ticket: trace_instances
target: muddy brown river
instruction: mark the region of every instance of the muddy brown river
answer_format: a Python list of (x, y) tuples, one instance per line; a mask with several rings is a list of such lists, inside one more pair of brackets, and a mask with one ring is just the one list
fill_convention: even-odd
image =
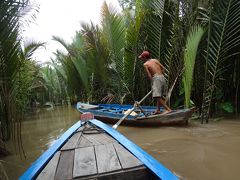
[[(195, 121), (191, 121), (188, 126), (180, 127), (159, 127), (143, 128), (119, 126), (118, 130), (124, 135), (142, 148), (181, 178), (187, 180), (240, 180), (240, 119), (225, 119), (223, 120), (214, 122), (212, 121), (208, 124), (203, 125)], [(3, 165), (9, 180), (16, 179), (46, 150), (72, 125), (79, 119), (79, 113), (72, 107), (64, 106), (66, 107), (57, 107), (53, 109), (40, 109), (29, 114), (26, 119), (22, 124), (22, 133), (24, 149), (27, 156), (27, 159), (22, 159), (17, 155), (13, 154), (1, 159)]]

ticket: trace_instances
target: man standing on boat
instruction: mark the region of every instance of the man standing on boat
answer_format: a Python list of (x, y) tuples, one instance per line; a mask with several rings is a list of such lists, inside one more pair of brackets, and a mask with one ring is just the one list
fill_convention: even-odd
[(155, 100), (156, 98), (157, 104), (157, 108), (154, 114), (160, 114), (160, 109), (161, 104), (162, 106), (167, 110), (162, 113), (161, 114), (166, 114), (172, 111), (166, 104), (165, 99), (164, 101), (164, 96), (166, 96), (167, 92), (166, 85), (166, 81), (164, 75), (164, 66), (156, 59), (150, 59), (150, 53), (147, 51), (143, 51), (141, 55), (139, 57), (141, 60), (145, 62), (144, 65), (144, 67), (147, 73), (148, 77), (152, 82), (152, 95)]

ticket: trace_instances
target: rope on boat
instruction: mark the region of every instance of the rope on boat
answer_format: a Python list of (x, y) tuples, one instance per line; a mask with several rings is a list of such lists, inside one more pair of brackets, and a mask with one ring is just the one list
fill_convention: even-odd
[(84, 134), (97, 134), (104, 133), (106, 132), (102, 129), (91, 123), (91, 125), (89, 125), (89, 122), (86, 122), (84, 125), (84, 126), (83, 130), (80, 131)]
[(80, 132), (82, 132), (84, 134), (96, 134), (105, 133), (105, 131), (104, 130), (89, 122), (89, 120), (94, 119), (94, 115), (92, 113), (88, 112), (81, 114), (80, 118), (82, 126), (83, 126), (83, 130), (80, 130)]

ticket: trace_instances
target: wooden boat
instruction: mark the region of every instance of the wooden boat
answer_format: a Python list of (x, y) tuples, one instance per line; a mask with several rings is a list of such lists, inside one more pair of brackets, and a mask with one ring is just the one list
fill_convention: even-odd
[[(42, 180), (55, 179), (59, 180), (64, 179), (109, 179), (154, 179), (169, 179), (173, 180), (178, 179), (178, 177), (156, 160), (140, 148), (117, 131), (109, 126), (91, 117), (91, 120), (87, 121), (83, 120), (79, 121), (64, 133), (56, 143), (49, 148), (46, 152), (41, 155), (19, 179), (22, 180), (35, 179)], [(86, 113), (82, 116), (89, 116), (90, 113)], [(88, 117), (84, 119), (89, 119)]]
[[(139, 110), (135, 111), (128, 116), (127, 117), (121, 124), (137, 126), (153, 126), (172, 125), (176, 125), (187, 124), (189, 119), (192, 115), (194, 111), (194, 109), (184, 109), (174, 110), (170, 113), (166, 114), (162, 114), (152, 115), (152, 113), (156, 110), (156, 106), (141, 106), (146, 115), (146, 116)], [(132, 108), (134, 106), (130, 105), (108, 104), (102, 104), (94, 105), (78, 102), (77, 105), (77, 109), (82, 113), (86, 112), (90, 112), (93, 113), (96, 118), (106, 123), (114, 124), (126, 114), (128, 110)]]

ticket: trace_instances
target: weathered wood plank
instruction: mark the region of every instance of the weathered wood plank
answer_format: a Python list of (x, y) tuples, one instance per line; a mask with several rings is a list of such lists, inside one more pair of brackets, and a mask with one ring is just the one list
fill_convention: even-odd
[(153, 180), (160, 179), (157, 177), (149, 170), (144, 166), (141, 166), (136, 168), (130, 169), (129, 169), (121, 171), (116, 171), (108, 173), (98, 174), (100, 175), (95, 175), (88, 177), (84, 177), (74, 178), (74, 180), (110, 180)]
[(109, 135), (106, 133), (102, 133), (98, 134), (93, 134), (93, 136), (90, 136), (96, 139), (98, 141), (103, 144), (113, 143), (117, 143), (117, 141)]
[(77, 144), (76, 148), (80, 147), (84, 147), (93, 146), (93, 143), (87, 139), (84, 135), (82, 135), (79, 140), (78, 144)]
[(39, 180), (47, 179), (48, 180), (53, 180), (55, 175), (56, 170), (58, 163), (60, 155), (60, 151), (58, 151), (48, 163), (38, 176), (36, 179)]
[(113, 138), (105, 133), (98, 133), (96, 134), (84, 134), (83, 136), (86, 138), (95, 145), (107, 144), (112, 143), (117, 143), (117, 141)]
[(132, 180), (155, 180), (159, 179), (151, 173), (148, 169), (143, 166), (140, 166), (140, 167), (132, 169), (124, 170), (125, 171), (120, 171), (104, 174), (101, 175), (96, 178), (99, 180)]
[(119, 161), (115, 150), (113, 146), (113, 144), (109, 144), (105, 145), (101, 145), (95, 146), (95, 150), (97, 162), (97, 166), (98, 170), (99, 173), (103, 173), (117, 170), (121, 170), (122, 169)]
[(142, 165), (143, 163), (139, 160), (132, 154), (122, 146), (118, 143), (115, 143), (113, 144), (115, 148), (121, 164), (123, 169), (135, 167)]
[[(88, 140), (94, 145), (101, 145), (102, 144), (101, 141), (96, 137), (98, 136), (94, 136), (97, 134), (83, 134), (84, 137)], [(99, 135), (98, 133), (97, 135)]]
[(93, 146), (89, 146), (91, 147), (87, 147), (75, 149), (74, 163), (73, 174), (73, 178), (77, 177), (90, 175), (97, 174), (97, 170), (96, 163), (95, 155)]
[(86, 127), (84, 126), (80, 126), (82, 127), (78, 128), (77, 132), (82, 132), (82, 130)]
[(122, 144), (124, 144), (125, 149), (126, 148), (140, 160), (144, 163), (144, 165), (150, 169), (160, 179), (170, 179), (174, 180), (179, 178), (159, 162), (135, 144), (129, 140), (117, 131), (109, 126), (105, 124), (100, 121), (96, 120), (91, 120), (90, 122), (103, 129), (113, 137), (119, 142)]
[(61, 153), (57, 169), (55, 177), (55, 179), (60, 180), (65, 180), (72, 179), (73, 160), (74, 158), (74, 150), (71, 150), (67, 151), (61, 151)]
[(67, 142), (61, 149), (61, 150), (65, 150), (74, 149), (76, 147), (80, 137), (81, 137), (82, 133), (83, 132), (77, 132), (79, 133), (75, 133)]
[(104, 139), (105, 137), (107, 141), (114, 143), (118, 143), (118, 141), (112, 137), (112, 136), (107, 133), (102, 134), (104, 135)]

